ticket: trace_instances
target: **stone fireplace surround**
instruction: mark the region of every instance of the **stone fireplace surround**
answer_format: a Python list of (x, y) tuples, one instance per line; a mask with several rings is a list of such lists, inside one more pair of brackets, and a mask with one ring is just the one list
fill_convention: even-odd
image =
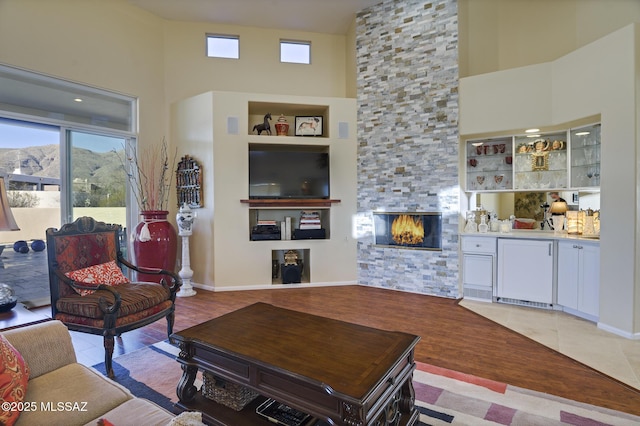
[[(387, 0), (358, 14), (356, 21), (358, 137), (358, 212), (356, 220), (358, 240), (358, 282), (367, 285), (448, 297), (458, 297), (458, 219), (460, 199), (458, 161), (458, 55), (457, 2), (449, 0), (424, 1), (412, 0)], [(375, 211), (436, 211), (442, 213), (442, 247), (441, 251), (407, 250), (376, 245), (373, 224)]]

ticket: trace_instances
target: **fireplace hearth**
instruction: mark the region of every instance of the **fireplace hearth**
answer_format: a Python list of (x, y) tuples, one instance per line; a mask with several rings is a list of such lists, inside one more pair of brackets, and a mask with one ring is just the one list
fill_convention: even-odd
[(442, 251), (442, 214), (438, 212), (386, 212), (382, 213), (374, 212), (374, 223), (375, 245), (388, 247), (410, 249), (431, 250)]

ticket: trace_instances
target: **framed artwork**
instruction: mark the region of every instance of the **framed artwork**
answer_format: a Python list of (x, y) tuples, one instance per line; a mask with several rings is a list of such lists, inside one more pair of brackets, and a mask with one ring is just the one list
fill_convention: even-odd
[(295, 136), (323, 136), (323, 116), (295, 116)]
[(531, 154), (531, 171), (545, 171), (549, 170), (548, 159), (548, 151), (542, 152), (536, 152)]

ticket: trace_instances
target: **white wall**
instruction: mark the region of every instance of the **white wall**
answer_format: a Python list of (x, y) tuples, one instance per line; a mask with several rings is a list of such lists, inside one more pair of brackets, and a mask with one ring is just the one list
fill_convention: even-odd
[[(529, 126), (551, 126), (594, 115), (600, 114), (602, 121), (601, 202), (602, 213), (601, 252), (600, 326), (623, 335), (640, 337), (640, 297), (640, 281), (636, 267), (639, 263), (638, 237), (634, 231), (638, 226), (638, 137), (636, 125), (638, 119), (637, 100), (637, 82), (639, 68), (636, 63), (638, 26), (634, 24), (626, 27), (552, 62), (461, 79), (460, 88), (460, 135), (511, 130), (521, 132)], [(544, 92), (546, 96), (534, 96), (530, 88)]]
[[(355, 129), (356, 115), (355, 100), (320, 97), (308, 97), (217, 91), (198, 95), (175, 103), (172, 107), (173, 138), (195, 158), (203, 162), (204, 207), (196, 210), (198, 215), (190, 245), (191, 266), (194, 271), (193, 282), (198, 286), (227, 290), (246, 289), (271, 287), (271, 250), (294, 249), (310, 249), (310, 260), (307, 264), (313, 283), (356, 283), (356, 242), (353, 234), (352, 221), (356, 211), (356, 148)], [(330, 148), (331, 198), (342, 200), (330, 208), (330, 238), (326, 240), (270, 241), (250, 241), (250, 207), (240, 201), (249, 197), (248, 146), (250, 142), (314, 144), (326, 145)], [(325, 132), (328, 137), (316, 138), (305, 138), (258, 136), (249, 132), (253, 123), (249, 110), (249, 102), (275, 105), (282, 104), (290, 110), (297, 105), (314, 105), (327, 106), (329, 113), (325, 118)], [(337, 138), (339, 121), (348, 122), (350, 136), (344, 139)], [(228, 117), (238, 119), (239, 134), (230, 134), (227, 129)]]
[(543, 1), (521, 0), (457, 0), (460, 18), (460, 75), (464, 77), (531, 65), (555, 60), (632, 23), (640, 21), (640, 2), (636, 0), (563, 0)]
[[(342, 97), (346, 96), (345, 48), (346, 50), (346, 36), (273, 29), (234, 26), (206, 23), (165, 21), (165, 56), (164, 69), (166, 81), (166, 93), (169, 104), (207, 91), (223, 91), (293, 95)], [(205, 37), (206, 33), (236, 35), (240, 37), (240, 59), (206, 58)], [(282, 63), (279, 59), (279, 43), (281, 39), (309, 41), (311, 45), (311, 65)]]
[(0, 5), (0, 63), (6, 64), (138, 97), (140, 105), (139, 111), (140, 145), (159, 143), (164, 135), (168, 134), (164, 84), (163, 20), (121, 0), (107, 1), (86, 1), (64, 0), (47, 1), (31, 0), (1, 0)]

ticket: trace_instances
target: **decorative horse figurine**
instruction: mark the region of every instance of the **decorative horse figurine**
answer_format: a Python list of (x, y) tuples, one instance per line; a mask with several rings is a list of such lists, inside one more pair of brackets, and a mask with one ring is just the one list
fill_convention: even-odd
[(270, 135), (271, 135), (270, 125), (269, 120), (272, 120), (271, 113), (267, 113), (264, 117), (264, 121), (263, 124), (258, 124), (253, 127), (252, 131), (257, 131), (260, 136), (262, 132), (265, 131)]

